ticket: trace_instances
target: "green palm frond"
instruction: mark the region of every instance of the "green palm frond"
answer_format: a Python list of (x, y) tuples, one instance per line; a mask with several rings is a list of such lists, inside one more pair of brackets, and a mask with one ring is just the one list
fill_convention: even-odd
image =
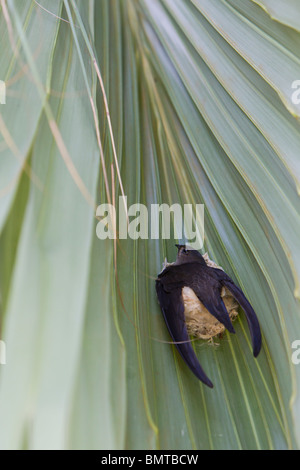
[[(6, 343), (7, 363), (0, 366), (0, 448), (187, 449), (297, 449), (300, 438), (300, 367), (292, 363), (292, 342), (300, 338), (299, 284), (299, 190), (300, 106), (292, 100), (294, 80), (300, 79), (300, 21), (296, 2), (244, 0), (47, 0), (36, 1), (1, 0), (0, 5), (0, 79), (6, 82), (6, 104), (0, 106), (0, 339)], [(214, 383), (213, 391), (204, 386), (191, 374), (172, 345), (156, 299), (154, 281), (165, 257), (175, 259), (174, 240), (98, 240), (96, 210), (99, 203), (117, 202), (124, 193), (128, 204), (205, 204), (205, 251), (240, 284), (258, 314), (263, 332), (263, 350), (256, 361), (252, 355), (247, 323), (242, 313), (235, 324), (236, 335), (225, 334), (218, 347), (199, 341), (193, 343), (200, 361)]]

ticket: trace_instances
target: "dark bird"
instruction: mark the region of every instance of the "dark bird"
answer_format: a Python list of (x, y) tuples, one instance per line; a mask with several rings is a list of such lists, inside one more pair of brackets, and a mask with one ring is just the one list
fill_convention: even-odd
[(206, 259), (196, 250), (189, 249), (184, 245), (176, 245), (178, 249), (177, 259), (173, 264), (165, 263), (163, 271), (159, 274), (156, 283), (156, 291), (166, 324), (170, 334), (180, 354), (193, 373), (205, 384), (212, 388), (214, 386), (203, 370), (191, 345), (188, 334), (204, 339), (210, 339), (223, 333), (225, 328), (231, 333), (236, 333), (231, 322), (237, 315), (238, 302), (245, 313), (250, 331), (254, 358), (259, 354), (261, 347), (261, 332), (257, 317), (252, 307), (242, 291), (222, 269), (206, 257)]

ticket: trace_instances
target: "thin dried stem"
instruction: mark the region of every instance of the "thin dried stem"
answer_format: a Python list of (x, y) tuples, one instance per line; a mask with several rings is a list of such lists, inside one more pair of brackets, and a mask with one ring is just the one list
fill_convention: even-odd
[(127, 219), (128, 221), (128, 217), (127, 208), (125, 202), (125, 195), (122, 181), (119, 167), (114, 138), (108, 103), (104, 85), (101, 73), (95, 58), (94, 56), (93, 61), (94, 65), (99, 81), (103, 97), (105, 109), (106, 114), (110, 133), (111, 141), (116, 169), (121, 190), (121, 193), (123, 197), (124, 205), (125, 210)]

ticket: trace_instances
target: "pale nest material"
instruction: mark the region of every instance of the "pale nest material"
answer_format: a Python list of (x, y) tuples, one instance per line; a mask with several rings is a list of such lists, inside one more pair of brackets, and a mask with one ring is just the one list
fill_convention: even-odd
[[(210, 340), (214, 337), (222, 334), (225, 330), (224, 325), (217, 320), (204, 306), (190, 287), (184, 287), (182, 290), (182, 295), (185, 309), (184, 312), (188, 334), (205, 340)], [(231, 293), (226, 287), (222, 287), (221, 296), (232, 321), (234, 321), (238, 315), (238, 309), (239, 305)], [(223, 269), (210, 259), (207, 253), (202, 256), (208, 266), (223, 270)], [(163, 270), (172, 263), (168, 263), (166, 258), (163, 265)]]
[[(203, 339), (211, 339), (216, 336), (221, 335), (225, 330), (224, 325), (217, 320), (204, 306), (190, 287), (185, 287), (182, 289), (182, 293), (185, 309), (184, 311), (187, 330), (190, 335)], [(234, 321), (238, 315), (238, 309), (239, 305), (231, 293), (226, 287), (222, 287), (221, 294), (222, 299), (232, 321)], [(223, 269), (210, 259), (207, 253), (202, 256), (208, 266), (223, 270)]]
[[(203, 339), (210, 339), (221, 334), (225, 331), (224, 325), (217, 320), (204, 306), (199, 300), (193, 290), (187, 286), (182, 289), (182, 295), (185, 309), (184, 311), (187, 330), (190, 335)], [(228, 289), (223, 287), (221, 292), (221, 296), (232, 321), (234, 321), (238, 314), (238, 304)]]

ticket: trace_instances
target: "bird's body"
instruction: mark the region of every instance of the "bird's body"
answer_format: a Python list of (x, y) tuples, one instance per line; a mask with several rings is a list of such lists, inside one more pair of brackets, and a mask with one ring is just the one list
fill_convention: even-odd
[(212, 388), (212, 384), (205, 374), (198, 361), (193, 349), (190, 344), (188, 334), (204, 339), (210, 339), (224, 332), (226, 327), (231, 334), (235, 332), (231, 321), (235, 319), (237, 315), (238, 302), (245, 311), (250, 329), (254, 356), (257, 356), (261, 347), (261, 335), (258, 321), (255, 312), (241, 290), (234, 283), (228, 275), (219, 267), (196, 251), (186, 249), (184, 245), (179, 245), (177, 260), (171, 264), (166, 263), (164, 268), (156, 280), (156, 290), (167, 326), (178, 350), (191, 369), (199, 379)]

